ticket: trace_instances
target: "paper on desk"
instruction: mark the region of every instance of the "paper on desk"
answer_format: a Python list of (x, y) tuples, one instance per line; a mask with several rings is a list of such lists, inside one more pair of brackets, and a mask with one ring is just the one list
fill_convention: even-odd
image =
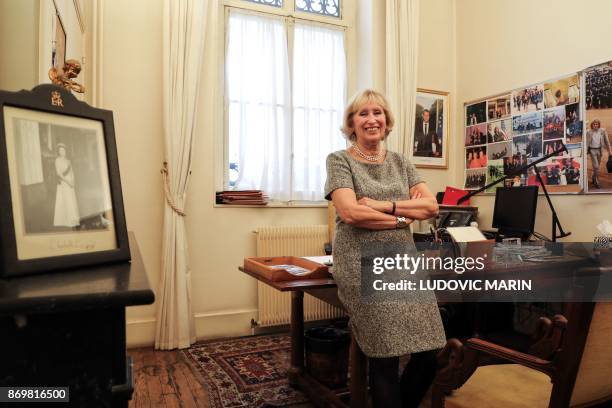
[(281, 265), (274, 265), (270, 267), (273, 269), (282, 269), (286, 270), (290, 274), (298, 276), (308, 274), (306, 273), (312, 272), (311, 271), (305, 268), (295, 265), (287, 264), (283, 264)]
[(486, 237), (476, 227), (469, 226), (465, 227), (450, 227), (446, 228), (448, 232), (451, 236), (455, 242), (468, 242), (485, 241)]
[(328, 255), (324, 256), (315, 256), (301, 257), (304, 259), (312, 261), (321, 264), (329, 266), (333, 264), (333, 260), (332, 255)]

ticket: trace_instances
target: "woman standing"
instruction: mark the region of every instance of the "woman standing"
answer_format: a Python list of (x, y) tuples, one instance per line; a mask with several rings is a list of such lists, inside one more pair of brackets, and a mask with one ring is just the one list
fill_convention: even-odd
[[(333, 200), (338, 213), (336, 233), (333, 246), (334, 262), (334, 277), (338, 286), (338, 294), (349, 315), (352, 332), (362, 351), (369, 357), (370, 383), (374, 407), (417, 407), (430, 386), (436, 371), (435, 350), (445, 345), (445, 336), (435, 298), (429, 301), (402, 302), (394, 301), (365, 302), (361, 297), (361, 247), (365, 244), (397, 242), (412, 242), (412, 235), (407, 226), (416, 219), (422, 220), (434, 217), (438, 211), (436, 200), (411, 163), (400, 154), (383, 149), (382, 142), (393, 128), (394, 119), (384, 95), (372, 90), (366, 90), (354, 96), (345, 110), (342, 131), (353, 145), (347, 149), (331, 153), (327, 159), (327, 181), (325, 187), (326, 199)], [(399, 356), (412, 353), (411, 359), (400, 379), (398, 375)]]
[(600, 166), (603, 154), (603, 148), (607, 149), (608, 154), (612, 154), (612, 151), (607, 131), (601, 127), (601, 123), (598, 119), (594, 119), (591, 123), (590, 128), (586, 135), (587, 145), (587, 152), (591, 157), (591, 162), (593, 170), (592, 180), (591, 181), (594, 188), (600, 188), (599, 179), (598, 180)]
[(64, 143), (60, 143), (55, 147), (58, 155), (55, 161), (55, 168), (58, 179), (56, 194), (54, 221), (53, 225), (60, 227), (75, 227), (80, 225), (80, 220), (75, 191), (75, 181), (74, 172), (72, 168), (71, 162), (66, 156), (66, 147)]

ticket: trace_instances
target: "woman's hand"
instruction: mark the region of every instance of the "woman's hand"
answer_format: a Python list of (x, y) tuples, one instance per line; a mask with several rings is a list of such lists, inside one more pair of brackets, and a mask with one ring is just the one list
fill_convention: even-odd
[(416, 190), (415, 190), (411, 198), (412, 199), (418, 199), (423, 197), (422, 193), (420, 191)]
[(391, 212), (392, 206), (392, 202), (388, 201), (380, 201), (372, 199), (367, 197), (363, 197), (357, 201), (359, 205), (363, 205), (380, 212), (387, 213)]

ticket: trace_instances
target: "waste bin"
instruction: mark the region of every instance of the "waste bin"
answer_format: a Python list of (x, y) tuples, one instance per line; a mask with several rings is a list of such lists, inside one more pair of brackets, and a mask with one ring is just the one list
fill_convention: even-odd
[(305, 331), (306, 370), (309, 374), (323, 384), (331, 388), (337, 388), (346, 386), (348, 369), (349, 349), (351, 340), (349, 331), (331, 327), (317, 327)]

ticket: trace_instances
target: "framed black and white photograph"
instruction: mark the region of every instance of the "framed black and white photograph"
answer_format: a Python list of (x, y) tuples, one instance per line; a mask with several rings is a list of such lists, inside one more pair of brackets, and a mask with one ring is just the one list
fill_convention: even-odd
[(12, 93), (0, 91), (0, 105), (2, 109), (0, 159), (3, 163), (0, 176), (9, 182), (0, 185), (0, 200), (3, 210), (7, 212), (0, 222), (3, 240), (1, 245), (3, 266), (6, 276), (130, 259), (111, 112), (90, 107), (61, 88), (51, 85), (42, 85), (29, 92)]

